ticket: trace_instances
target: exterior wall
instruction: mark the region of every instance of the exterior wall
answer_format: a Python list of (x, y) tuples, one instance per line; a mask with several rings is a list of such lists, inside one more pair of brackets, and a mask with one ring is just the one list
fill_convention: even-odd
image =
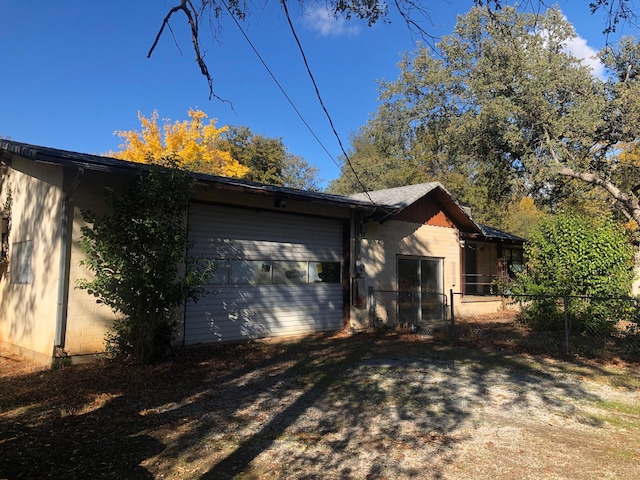
[(81, 211), (88, 210), (100, 215), (106, 209), (104, 192), (107, 185), (122, 184), (126, 179), (102, 172), (87, 171), (72, 196), (71, 201), (73, 212), (72, 241), (69, 262), (69, 284), (66, 331), (64, 350), (68, 355), (86, 355), (104, 351), (104, 339), (115, 317), (110, 308), (97, 302), (95, 297), (91, 295), (85, 290), (76, 288), (78, 280), (85, 278), (91, 278), (91, 272), (79, 263), (85, 256), (80, 247), (81, 228), (86, 225)]
[[(50, 363), (54, 350), (58, 298), (59, 272), (61, 249), (61, 227), (60, 218), (63, 201), (63, 168), (31, 162), (14, 157), (3, 187), (3, 196), (12, 191), (11, 228), (9, 234), (9, 262), (3, 266), (0, 277), (0, 341), (14, 350), (43, 363)], [(21, 250), (23, 255), (21, 261), (18, 257)], [(4, 206), (4, 197), (0, 201)]]
[[(81, 234), (81, 227), (85, 225), (82, 215), (82, 210), (90, 210), (98, 214), (103, 213), (106, 207), (104, 201), (104, 188), (108, 185), (122, 185), (128, 179), (111, 174), (88, 171), (71, 198), (74, 213), (73, 226), (73, 240), (70, 255), (70, 271), (65, 350), (68, 355), (86, 355), (104, 351), (104, 337), (115, 317), (111, 309), (104, 305), (97, 303), (95, 298), (85, 291), (74, 288), (80, 278), (89, 278), (91, 273), (79, 263), (85, 257), (79, 245)], [(272, 209), (276, 212), (289, 213), (303, 213), (336, 218), (349, 218), (350, 211), (345, 208), (340, 209), (306, 202), (287, 200), (284, 206), (276, 207), (273, 198), (218, 189), (204, 186), (200, 186), (194, 199), (212, 202), (218, 205), (233, 205)], [(184, 323), (184, 307), (177, 311), (178, 328), (175, 342), (180, 345), (183, 341)], [(197, 305), (204, 305), (203, 299)]]
[(348, 220), (351, 215), (350, 208), (322, 204), (318, 202), (287, 199), (278, 199), (271, 197), (267, 197), (263, 194), (255, 194), (230, 190), (225, 190), (208, 186), (200, 186), (194, 196), (194, 201), (200, 201), (227, 206), (237, 206), (245, 208), (249, 208), (254, 207), (261, 210), (271, 210), (283, 213), (298, 213), (310, 216), (337, 218)]
[[(457, 229), (392, 220), (382, 224), (370, 222), (360, 244), (360, 248), (356, 246), (355, 259), (361, 261), (364, 269), (364, 280), (362, 287), (366, 293), (368, 288), (393, 291), (397, 289), (397, 255), (438, 258), (442, 258), (443, 294), (460, 287), (461, 251)], [(351, 328), (358, 329), (370, 327), (367, 308), (351, 307)]]

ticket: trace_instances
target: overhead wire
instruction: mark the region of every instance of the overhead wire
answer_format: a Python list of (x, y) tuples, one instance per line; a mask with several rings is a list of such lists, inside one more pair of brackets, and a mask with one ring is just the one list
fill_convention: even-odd
[(375, 207), (375, 203), (367, 191), (368, 189), (360, 179), (345, 149), (331, 117), (325, 105), (319, 90), (317, 83), (308, 63), (305, 53), (294, 27), (289, 13), (286, 0), (282, 0), (283, 9), (292, 34), (302, 57), (305, 67), (315, 90), (315, 92), (321, 107), (328, 120), (334, 135), (336, 137), (338, 144), (347, 164), (352, 172), (362, 191)]
[[(220, 0), (243, 36), (259, 60), (294, 111), (322, 149), (342, 173), (346, 173), (320, 139), (306, 120), (266, 62), (229, 8), (225, 0)], [(333, 132), (338, 141), (339, 146), (347, 164), (352, 172), (357, 181), (362, 188), (362, 192), (373, 205), (374, 207), (378, 208), (378, 206), (368, 193), (366, 187), (357, 174), (334, 126), (332, 119), (325, 106), (301, 45), (293, 26), (286, 5), (286, 1), (281, 1), (284, 7), (285, 13), (297, 45), (301, 53), (308, 73), (316, 91), (316, 95), (320, 102), (322, 108), (329, 121)]]

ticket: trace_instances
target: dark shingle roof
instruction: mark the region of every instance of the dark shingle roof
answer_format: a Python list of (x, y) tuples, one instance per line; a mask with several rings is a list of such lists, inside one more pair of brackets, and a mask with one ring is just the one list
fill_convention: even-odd
[[(148, 165), (97, 155), (87, 154), (28, 144), (4, 139), (0, 139), (0, 155), (5, 152), (29, 159), (38, 162), (83, 168), (89, 170), (119, 173), (130, 173), (148, 168)], [(368, 199), (362, 200), (354, 199), (344, 196), (264, 184), (239, 179), (206, 174), (194, 173), (194, 177), (199, 181), (206, 183), (218, 188), (275, 196), (286, 199), (293, 199), (301, 201), (310, 201), (371, 211), (374, 207)]]
[(505, 240), (509, 241), (520, 242), (525, 242), (526, 239), (510, 233), (500, 230), (494, 228), (483, 224), (479, 224), (481, 229), (486, 238), (491, 239)]

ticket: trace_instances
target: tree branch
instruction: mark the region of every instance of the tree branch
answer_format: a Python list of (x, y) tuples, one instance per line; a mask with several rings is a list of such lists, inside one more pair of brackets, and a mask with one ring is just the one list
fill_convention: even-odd
[(610, 181), (605, 179), (594, 173), (588, 172), (579, 172), (565, 165), (559, 158), (552, 144), (548, 130), (544, 128), (545, 137), (548, 150), (555, 164), (559, 167), (558, 174), (562, 176), (573, 178), (599, 187), (603, 189), (620, 204), (633, 219), (640, 224), (640, 203), (630, 195), (623, 191)]
[(148, 53), (147, 58), (150, 58), (158, 43), (160, 38), (163, 34), (164, 30), (173, 14), (182, 11), (188, 19), (192, 37), (192, 42), (196, 56), (196, 61), (202, 74), (207, 80), (209, 87), (209, 100), (214, 97), (218, 100), (228, 102), (214, 93), (213, 88), (213, 80), (208, 70), (207, 66), (201, 53), (199, 37), (198, 15), (195, 8), (190, 0), (181, 0), (181, 4), (171, 8), (165, 17), (158, 33)]
[(558, 172), (559, 175), (577, 179), (593, 185), (599, 186), (607, 192), (617, 201), (622, 204), (626, 211), (631, 215), (634, 220), (640, 224), (640, 203), (619, 188), (614, 184), (596, 174), (588, 172), (578, 172), (567, 166), (561, 168)]

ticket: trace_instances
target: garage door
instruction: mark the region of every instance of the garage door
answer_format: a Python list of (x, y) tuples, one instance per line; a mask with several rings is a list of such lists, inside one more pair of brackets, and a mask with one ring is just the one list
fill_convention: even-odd
[(189, 345), (336, 330), (343, 327), (343, 297), (342, 276), (343, 228), (341, 220), (294, 215), (245, 209), (196, 204), (191, 207), (189, 223), (194, 255), (211, 261), (215, 268), (204, 297), (187, 305), (185, 320), (185, 344)]

